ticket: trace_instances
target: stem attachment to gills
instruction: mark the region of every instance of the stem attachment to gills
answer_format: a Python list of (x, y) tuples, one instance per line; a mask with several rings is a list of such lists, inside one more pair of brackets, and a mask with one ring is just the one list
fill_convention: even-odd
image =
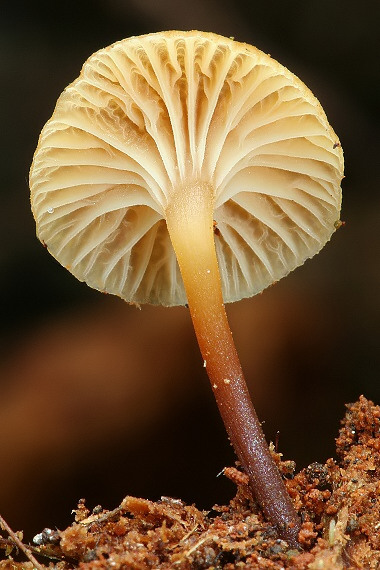
[(166, 212), (167, 226), (178, 261), (185, 287), (191, 316), (201, 352), (216, 400), (230, 440), (241, 463), (249, 476), (251, 488), (267, 519), (277, 528), (279, 535), (292, 545), (297, 546), (297, 538), (300, 527), (300, 522), (279, 472), (271, 455), (258, 419), (250, 398), (228, 322), (223, 302), (220, 277), (215, 248), (213, 229), (213, 189), (207, 184), (195, 184), (174, 195)]

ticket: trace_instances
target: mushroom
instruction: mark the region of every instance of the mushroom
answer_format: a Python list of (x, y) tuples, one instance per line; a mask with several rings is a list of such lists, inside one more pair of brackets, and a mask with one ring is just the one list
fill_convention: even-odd
[(224, 303), (252, 296), (283, 277), (321, 249), (339, 224), (343, 156), (340, 144), (316, 98), (300, 80), (272, 58), (253, 47), (212, 33), (171, 31), (124, 39), (92, 55), (83, 66), (80, 76), (60, 95), (53, 115), (42, 130), (30, 173), (31, 201), (39, 238), (53, 256), (80, 280), (101, 291), (115, 294), (129, 302), (171, 305), (188, 305), (203, 359), (223, 421), (237, 455), (250, 480), (251, 488), (267, 519), (277, 528), (279, 535), (296, 546), (300, 522), (266, 442), (250, 398), (226, 316)]

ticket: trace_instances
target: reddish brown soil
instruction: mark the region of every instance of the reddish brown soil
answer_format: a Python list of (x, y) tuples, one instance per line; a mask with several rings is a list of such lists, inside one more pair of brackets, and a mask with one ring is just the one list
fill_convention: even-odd
[[(127, 496), (115, 511), (105, 511), (98, 507), (91, 513), (82, 500), (75, 512), (75, 522), (64, 531), (51, 531), (47, 529), (39, 535), (39, 546), (19, 545), (19, 552), (27, 562), (15, 562), (15, 537), (4, 531), (0, 543), (4, 553), (4, 560), (0, 562), (0, 569), (16, 569), (49, 568), (59, 570), (78, 568), (82, 570), (114, 569), (224, 569), (261, 569), (328, 570), (357, 568), (374, 569), (380, 568), (380, 407), (362, 397), (354, 404), (349, 404), (336, 442), (337, 460), (330, 459), (324, 464), (314, 463), (294, 476), (294, 462), (282, 461), (280, 455), (275, 455), (291, 496), (303, 522), (299, 538), (302, 551), (289, 549), (287, 543), (277, 538), (273, 529), (263, 518), (254, 501), (248, 488), (246, 475), (235, 468), (226, 468), (224, 474), (237, 484), (237, 494), (228, 506), (214, 506), (210, 512), (201, 511), (178, 500), (163, 497), (158, 503)], [(33, 555), (41, 562), (33, 561)]]

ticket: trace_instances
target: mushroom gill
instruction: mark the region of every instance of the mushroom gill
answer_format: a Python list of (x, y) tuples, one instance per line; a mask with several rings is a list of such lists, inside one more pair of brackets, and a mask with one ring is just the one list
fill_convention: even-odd
[(272, 58), (253, 47), (211, 33), (191, 32), (169, 32), (129, 38), (97, 52), (85, 63), (80, 75), (60, 96), (53, 114), (42, 131), (30, 174), (32, 208), (36, 219), (39, 239), (46, 244), (51, 254), (79, 279), (100, 290), (115, 294), (130, 302), (175, 305), (187, 303), (184, 285), (166, 223), (167, 215), (179, 194), (201, 188), (210, 205), (224, 302), (229, 302), (258, 293), (318, 252), (334, 232), (341, 205), (340, 183), (343, 170), (342, 149), (319, 103), (302, 82)]

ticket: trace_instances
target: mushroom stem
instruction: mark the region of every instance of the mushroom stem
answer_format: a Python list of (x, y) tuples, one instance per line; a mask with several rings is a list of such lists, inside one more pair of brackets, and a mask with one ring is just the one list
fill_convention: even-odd
[(215, 397), (230, 440), (243, 467), (249, 476), (251, 488), (267, 519), (277, 528), (279, 535), (294, 546), (298, 545), (297, 538), (300, 527), (300, 522), (277, 467), (271, 455), (259, 421), (250, 398), (225, 311), (222, 295), (220, 276), (214, 241), (213, 226), (213, 197), (212, 188), (201, 184), (194, 184), (183, 192), (176, 194), (166, 212), (167, 226), (178, 261), (185, 287), (191, 316), (200, 348)]

